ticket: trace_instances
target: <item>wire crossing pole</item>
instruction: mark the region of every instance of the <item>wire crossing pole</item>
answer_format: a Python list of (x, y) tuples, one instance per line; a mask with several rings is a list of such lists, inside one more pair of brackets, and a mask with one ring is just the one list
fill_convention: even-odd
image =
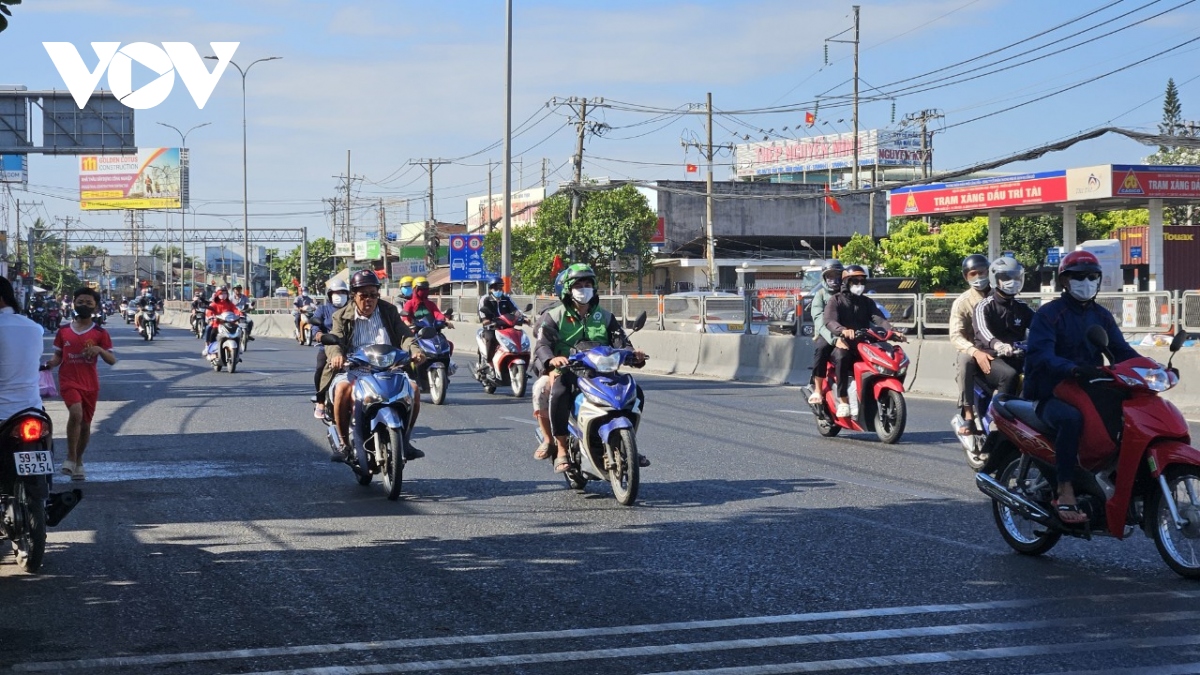
[(429, 218), (426, 225), (424, 239), (426, 250), (427, 267), (431, 271), (437, 268), (437, 252), (431, 246), (437, 238), (437, 223), (434, 212), (434, 184), (433, 175), (437, 166), (450, 163), (448, 160), (427, 158), (411, 160), (409, 164), (421, 165), (428, 171), (429, 183), (428, 195), (429, 205)]
[[(506, 292), (511, 292), (512, 287), (511, 280), (512, 272), (511, 227), (512, 161), (511, 149), (512, 133), (512, 0), (506, 0), (506, 61), (504, 163), (503, 221), (501, 240), (501, 268), (500, 272)], [(490, 166), (489, 167), (489, 221), (491, 217)]]

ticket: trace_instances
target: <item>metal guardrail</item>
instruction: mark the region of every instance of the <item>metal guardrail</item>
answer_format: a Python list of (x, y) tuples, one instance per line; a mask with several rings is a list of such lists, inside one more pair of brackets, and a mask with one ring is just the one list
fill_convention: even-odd
[(1200, 332), (1200, 291), (1184, 291), (1178, 301), (1178, 310), (1176, 315), (1179, 321), (1179, 325), (1185, 330), (1189, 332)]

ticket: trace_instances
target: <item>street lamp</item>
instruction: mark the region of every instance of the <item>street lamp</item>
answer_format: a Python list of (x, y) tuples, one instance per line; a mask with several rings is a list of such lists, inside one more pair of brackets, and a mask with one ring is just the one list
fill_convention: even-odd
[[(250, 244), (248, 222), (248, 195), (247, 162), (246, 117), (246, 78), (249, 71), (254, 65), (260, 62), (275, 60), (282, 58), (274, 56), (256, 60), (243, 69), (231, 60), (229, 63), (237, 69), (242, 79), (243, 111), (243, 214), (244, 236), (244, 260), (243, 271), (247, 288), (251, 288), (250, 281)], [(209, 55), (205, 59), (219, 61), (218, 57)]]
[(810, 244), (807, 240), (800, 240), (800, 245), (806, 248), (811, 251), (819, 258), (823, 258), (823, 255), (817, 252)]
[[(161, 122), (156, 123), (175, 131), (181, 136), (181, 156), (180, 195), (181, 205), (180, 209), (181, 221), (181, 266), (179, 299), (183, 299), (184, 293), (183, 270), (183, 258), (186, 258), (186, 234), (185, 217), (187, 205), (184, 200), (183, 187), (185, 171), (190, 170), (183, 163), (183, 154), (186, 150), (186, 136), (196, 129), (212, 124), (207, 122), (192, 127), (185, 132), (180, 131), (177, 127)], [(168, 249), (169, 247), (169, 231), (168, 233)]]

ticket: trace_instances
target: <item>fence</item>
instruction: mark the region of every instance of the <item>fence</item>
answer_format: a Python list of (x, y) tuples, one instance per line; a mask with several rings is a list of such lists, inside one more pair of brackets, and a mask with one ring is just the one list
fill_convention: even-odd
[[(1194, 291), (1184, 291), (1184, 302), (1180, 303), (1174, 292), (1160, 291), (1155, 292), (1121, 293), (1100, 293), (1095, 301), (1112, 313), (1119, 327), (1126, 333), (1149, 332), (1166, 332), (1178, 324), (1189, 330), (1185, 316), (1176, 309), (1188, 305), (1187, 299)], [(922, 297), (922, 307), (921, 322), (924, 329), (948, 329), (952, 305), (957, 296), (927, 294)], [(1059, 298), (1061, 293), (1047, 294), (1023, 294), (1019, 297), (1035, 311), (1044, 303)], [(1200, 325), (1200, 297), (1191, 303), (1194, 307), (1193, 321)]]

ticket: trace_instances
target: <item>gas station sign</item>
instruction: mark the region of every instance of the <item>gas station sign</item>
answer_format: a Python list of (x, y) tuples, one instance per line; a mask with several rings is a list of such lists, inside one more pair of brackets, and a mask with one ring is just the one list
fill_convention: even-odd
[(889, 192), (890, 217), (908, 217), (948, 213), (984, 210), (1026, 205), (1049, 204), (1066, 201), (1067, 197), (1066, 170), (1053, 171), (902, 188)]

